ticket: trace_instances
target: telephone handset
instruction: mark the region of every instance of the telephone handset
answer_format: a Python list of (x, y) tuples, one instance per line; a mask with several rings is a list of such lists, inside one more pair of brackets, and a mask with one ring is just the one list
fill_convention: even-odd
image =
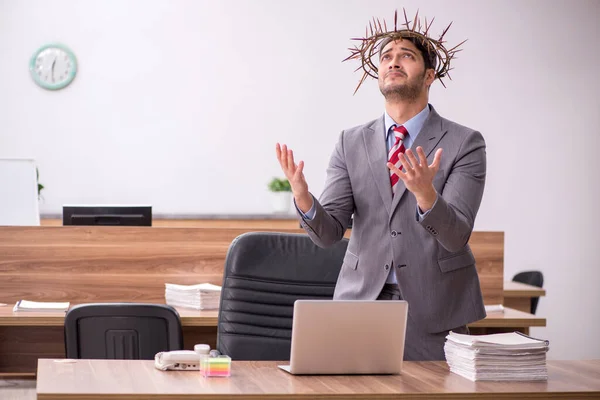
[(180, 350), (164, 352), (160, 352), (155, 355), (155, 368), (162, 370), (200, 370), (200, 359), (204, 356), (214, 356), (219, 351), (215, 350), (211, 350), (209, 345), (205, 344), (196, 344), (194, 347), (194, 351), (188, 350)]
[(218, 350), (210, 350), (210, 346), (205, 344), (198, 344), (194, 346), (194, 351), (186, 350), (181, 350), (165, 352), (160, 352), (155, 355), (155, 368), (165, 371), (170, 370), (198, 370), (203, 377), (227, 377), (231, 375), (231, 358), (226, 355), (221, 355)]
[(188, 350), (176, 350), (178, 351), (160, 352), (155, 355), (155, 368), (162, 370), (200, 370), (200, 359), (201, 355), (194, 351)]

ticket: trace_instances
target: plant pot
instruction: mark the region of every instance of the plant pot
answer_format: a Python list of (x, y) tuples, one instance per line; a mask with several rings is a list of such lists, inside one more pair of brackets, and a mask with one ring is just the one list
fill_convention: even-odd
[(271, 196), (273, 211), (276, 213), (289, 213), (292, 205), (292, 192), (272, 192), (272, 198)]

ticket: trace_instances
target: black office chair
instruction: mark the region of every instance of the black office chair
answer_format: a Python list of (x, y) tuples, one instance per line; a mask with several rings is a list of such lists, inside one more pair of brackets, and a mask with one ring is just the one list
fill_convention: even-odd
[[(522, 283), (542, 288), (544, 279), (541, 271), (525, 271), (517, 274), (513, 277), (513, 281)], [(538, 305), (539, 297), (531, 297), (531, 314), (535, 314)]]
[(154, 359), (155, 354), (161, 351), (181, 350), (183, 346), (183, 340), (181, 322), (178, 312), (171, 306), (160, 304), (130, 303), (96, 303), (77, 305), (70, 309), (65, 316), (65, 346), (67, 358), (84, 359)]
[(335, 286), (348, 243), (346, 238), (326, 250), (316, 246), (307, 235), (270, 232), (249, 232), (241, 235), (235, 239), (230, 246), (226, 257), (218, 320), (217, 350), (235, 360), (290, 360), (290, 355), (293, 306), (296, 299), (332, 299)]

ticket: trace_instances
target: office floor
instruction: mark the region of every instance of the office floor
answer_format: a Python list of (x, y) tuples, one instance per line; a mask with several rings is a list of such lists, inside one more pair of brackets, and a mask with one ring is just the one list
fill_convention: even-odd
[(7, 379), (0, 379), (0, 399), (5, 400), (36, 400), (36, 380), (32, 379), (25, 380)]

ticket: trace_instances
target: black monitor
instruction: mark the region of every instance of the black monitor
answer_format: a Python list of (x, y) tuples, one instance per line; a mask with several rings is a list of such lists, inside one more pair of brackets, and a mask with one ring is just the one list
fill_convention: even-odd
[(63, 205), (63, 225), (98, 226), (152, 226), (152, 207), (149, 205)]

